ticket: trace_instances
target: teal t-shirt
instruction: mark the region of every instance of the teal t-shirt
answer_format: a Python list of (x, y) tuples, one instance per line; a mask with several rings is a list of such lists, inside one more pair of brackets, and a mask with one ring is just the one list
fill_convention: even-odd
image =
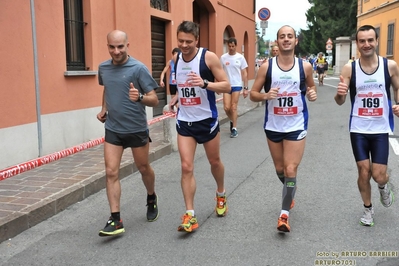
[(122, 134), (134, 133), (146, 131), (148, 128), (145, 107), (146, 106), (139, 102), (134, 102), (129, 99), (129, 94), (128, 96), (131, 81), (135, 88), (144, 94), (156, 89), (158, 85), (150, 73), (147, 67), (141, 62), (131, 57), (129, 57), (126, 63), (122, 65), (116, 65), (112, 64), (112, 59), (106, 61), (100, 64), (99, 67), (98, 74), (99, 84), (104, 86), (106, 107), (108, 112), (105, 124), (105, 128), (111, 131)]

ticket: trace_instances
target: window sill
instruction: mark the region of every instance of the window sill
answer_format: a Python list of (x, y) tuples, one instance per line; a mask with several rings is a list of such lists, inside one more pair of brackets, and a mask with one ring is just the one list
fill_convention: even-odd
[(98, 74), (98, 71), (65, 71), (64, 74), (64, 76), (93, 76)]

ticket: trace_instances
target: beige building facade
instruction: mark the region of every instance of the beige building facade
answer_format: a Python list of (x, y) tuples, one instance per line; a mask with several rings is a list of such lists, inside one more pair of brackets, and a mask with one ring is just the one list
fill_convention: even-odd
[(399, 29), (396, 23), (399, 18), (399, 0), (393, 0), (389, 1), (383, 0), (358, 0), (358, 28), (363, 25), (371, 25), (375, 27), (379, 36), (379, 45), (377, 49), (377, 53), (382, 56), (394, 60), (398, 62), (399, 56)]

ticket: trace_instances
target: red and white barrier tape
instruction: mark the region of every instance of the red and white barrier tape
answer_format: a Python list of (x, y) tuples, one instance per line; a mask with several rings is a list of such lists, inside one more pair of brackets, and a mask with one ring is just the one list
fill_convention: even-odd
[(24, 172), (35, 168), (48, 163), (53, 162), (57, 160), (76, 153), (83, 150), (93, 147), (100, 144), (104, 142), (104, 137), (102, 137), (67, 149), (57, 152), (23, 163), (10, 167), (0, 171), (0, 181)]

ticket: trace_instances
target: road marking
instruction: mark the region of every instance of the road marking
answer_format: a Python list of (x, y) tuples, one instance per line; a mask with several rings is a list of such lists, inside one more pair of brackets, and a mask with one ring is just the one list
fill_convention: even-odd
[[(399, 144), (398, 140), (394, 137), (389, 137), (389, 141), (393, 150), (396, 155), (399, 155)], [(391, 136), (393, 136), (393, 133), (391, 132), (388, 134)]]

